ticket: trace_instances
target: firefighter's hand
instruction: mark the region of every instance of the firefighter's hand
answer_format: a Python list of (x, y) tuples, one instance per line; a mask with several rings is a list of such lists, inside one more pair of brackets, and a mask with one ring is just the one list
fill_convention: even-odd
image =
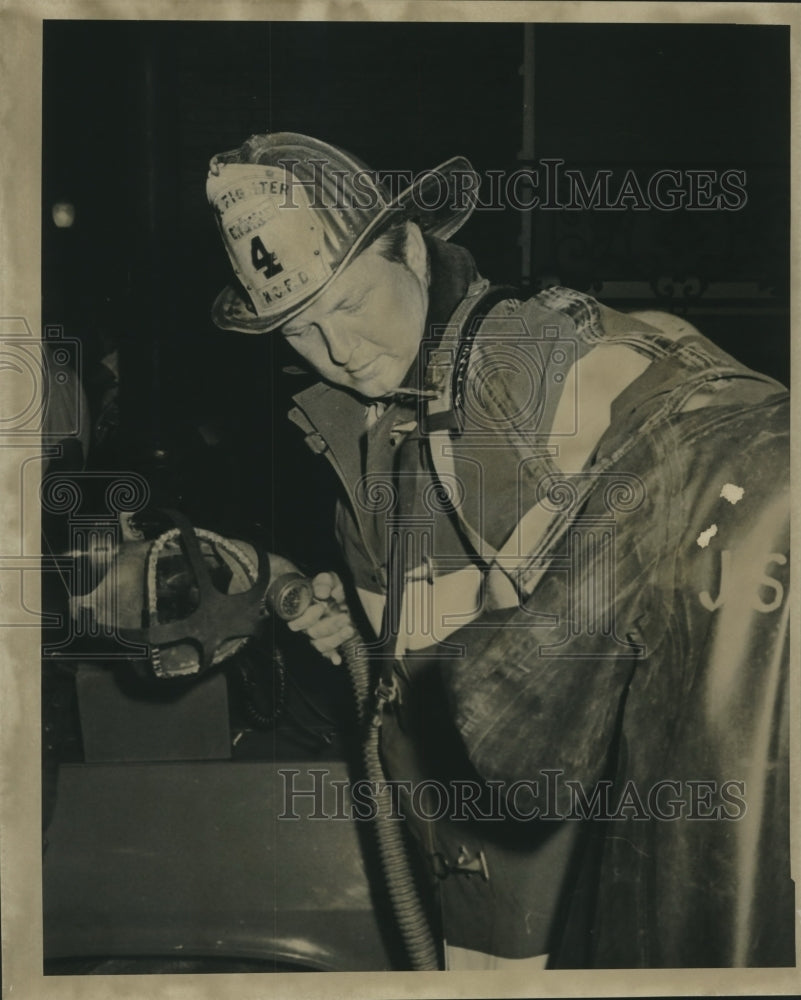
[(293, 631), (302, 631), (307, 635), (315, 649), (337, 665), (343, 662), (337, 648), (356, 633), (346, 602), (343, 585), (336, 573), (325, 572), (313, 577), (312, 584), (315, 600), (301, 616), (288, 623), (288, 627)]

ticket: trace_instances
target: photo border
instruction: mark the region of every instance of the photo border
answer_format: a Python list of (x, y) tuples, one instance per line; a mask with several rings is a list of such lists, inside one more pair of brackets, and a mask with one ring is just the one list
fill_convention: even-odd
[[(275, 973), (120, 976), (42, 976), (42, 962), (39, 629), (24, 626), (3, 628), (0, 679), (0, 890), (2, 929), (3, 997), (31, 999), (146, 997), (262, 1000), (269, 992), (282, 997), (441, 997), (729, 995), (801, 993), (799, 969), (549, 970), (540, 974), (503, 972)], [(791, 66), (801, 68), (801, 11), (797, 4), (739, 3), (595, 3), (471, 2), (467, 0), (377, 0), (373, 2), (266, 0), (226, 0), (222, 3), (145, 0), (76, 0), (23, 2), (12, 0), (0, 8), (2, 31), (0, 106), (4, 130), (0, 241), (0, 336), (37, 336), (40, 329), (42, 26), (45, 19), (377, 21), (480, 21), (785, 24), (791, 27)], [(0, 566), (19, 565), (26, 605), (38, 608), (39, 584), (36, 570), (39, 548), (38, 494), (26, 500), (21, 483), (22, 462), (38, 453), (38, 442), (4, 439), (0, 467), (5, 501), (0, 525)], [(791, 629), (791, 759), (798, 762), (800, 745), (799, 628)], [(801, 73), (793, 73), (791, 84), (792, 173), (791, 204), (797, 205), (799, 190), (798, 138), (801, 134)], [(791, 289), (799, 283), (799, 213), (794, 206), (791, 224)], [(793, 538), (800, 538), (797, 503), (799, 470), (793, 455)], [(793, 874), (799, 874), (799, 823), (792, 824)], [(791, 294), (791, 325), (798, 329), (799, 296)], [(800, 793), (791, 780), (791, 813), (797, 819)], [(801, 563), (793, 563), (791, 590), (798, 594)], [(793, 373), (801, 362), (797, 337), (791, 345)], [(4, 591), (0, 593), (0, 608), (21, 599)], [(793, 428), (798, 424), (798, 400), (792, 399)], [(2, 401), (12, 407), (25, 399)]]

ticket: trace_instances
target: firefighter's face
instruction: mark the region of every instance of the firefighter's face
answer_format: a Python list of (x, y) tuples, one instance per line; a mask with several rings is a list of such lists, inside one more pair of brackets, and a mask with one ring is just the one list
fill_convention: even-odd
[(282, 333), (295, 350), (326, 380), (349, 389), (368, 399), (377, 399), (390, 394), (400, 386), (416, 357), (423, 333), (428, 301), (425, 245), (418, 228), (411, 225), (406, 247), (406, 264), (388, 261), (375, 246), (369, 247), (350, 264), (321, 296), (282, 328)]

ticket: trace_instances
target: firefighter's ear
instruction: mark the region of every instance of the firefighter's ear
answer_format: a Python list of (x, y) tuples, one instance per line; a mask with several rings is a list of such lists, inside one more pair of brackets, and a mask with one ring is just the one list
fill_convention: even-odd
[(426, 287), (428, 284), (428, 251), (421, 231), (418, 225), (412, 222), (407, 222), (407, 236), (405, 248), (405, 255), (407, 265)]

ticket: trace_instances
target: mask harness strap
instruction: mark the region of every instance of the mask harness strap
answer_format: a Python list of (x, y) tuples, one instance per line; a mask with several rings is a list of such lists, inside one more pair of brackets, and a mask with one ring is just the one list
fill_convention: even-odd
[[(150, 547), (146, 567), (146, 613), (145, 627), (138, 629), (120, 629), (121, 636), (131, 641), (150, 644), (154, 670), (159, 674), (159, 648), (188, 643), (197, 648), (199, 659), (198, 673), (213, 665), (215, 655), (224, 641), (251, 636), (265, 612), (264, 595), (269, 579), (269, 560), (262, 559), (257, 571), (253, 562), (242, 549), (216, 534), (201, 529), (195, 530), (184, 515), (174, 510), (165, 510), (176, 527), (157, 538)], [(159, 558), (167, 542), (178, 537), (193, 573), (199, 594), (198, 606), (191, 614), (179, 620), (163, 623), (157, 622), (157, 567)], [(200, 548), (200, 540), (205, 540), (226, 551), (246, 567), (253, 584), (248, 590), (235, 594), (223, 594), (214, 584)]]

